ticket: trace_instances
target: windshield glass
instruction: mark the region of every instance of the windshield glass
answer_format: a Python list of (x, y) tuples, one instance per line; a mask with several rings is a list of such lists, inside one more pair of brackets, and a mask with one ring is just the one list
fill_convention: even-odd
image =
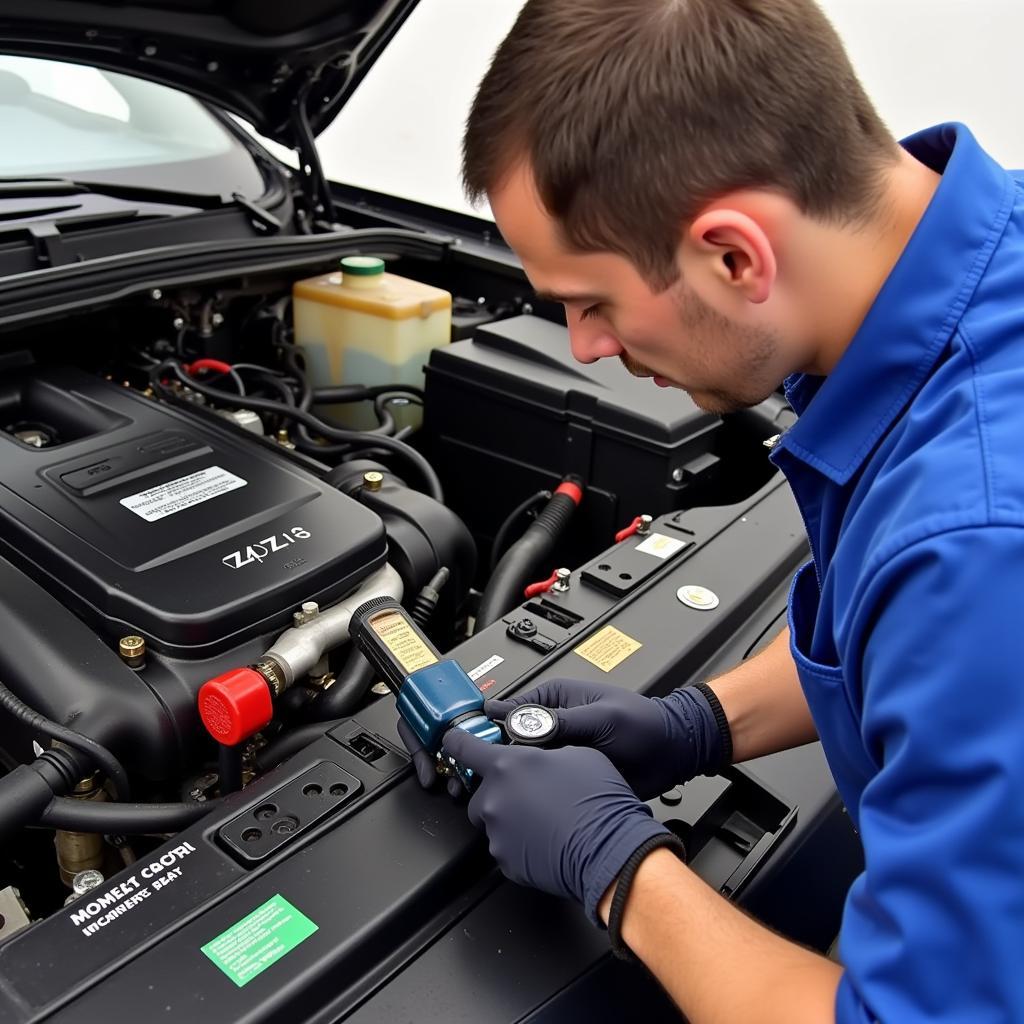
[(0, 55), (0, 118), (7, 142), (0, 150), (0, 177), (50, 176), (207, 193), (239, 192), (257, 197), (264, 192), (263, 178), (247, 150), (194, 98), (170, 88), (96, 68), (40, 59)]

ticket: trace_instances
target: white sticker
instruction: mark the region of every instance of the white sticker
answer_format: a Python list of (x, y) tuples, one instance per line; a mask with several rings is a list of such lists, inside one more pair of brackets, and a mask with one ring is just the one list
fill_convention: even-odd
[(687, 546), (688, 542), (675, 539), (654, 532), (642, 543), (634, 549), (638, 552), (651, 555), (661, 559), (668, 558)]
[(504, 659), (498, 655), (494, 655), (468, 673), (469, 677), (474, 681), (492, 669), (503, 663)]
[(120, 500), (120, 504), (149, 522), (154, 522), (201, 503), (246, 485), (246, 481), (219, 467), (215, 466), (157, 486)]

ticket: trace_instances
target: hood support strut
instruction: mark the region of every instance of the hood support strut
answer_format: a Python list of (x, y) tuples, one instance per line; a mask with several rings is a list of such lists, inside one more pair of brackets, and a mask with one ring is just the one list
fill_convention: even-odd
[(299, 158), (298, 172), (301, 190), (306, 201), (307, 215), (303, 220), (305, 233), (314, 233), (334, 230), (334, 210), (329, 186), (323, 170), (316, 144), (316, 139), (307, 113), (307, 100), (310, 90), (315, 83), (315, 75), (307, 83), (297, 94), (292, 103), (292, 126), (294, 146)]

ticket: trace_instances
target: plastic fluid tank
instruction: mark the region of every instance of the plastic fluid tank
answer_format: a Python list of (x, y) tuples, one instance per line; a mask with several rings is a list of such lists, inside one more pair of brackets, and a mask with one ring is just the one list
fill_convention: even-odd
[[(401, 384), (424, 386), (423, 368), (432, 349), (451, 342), (451, 295), (446, 291), (386, 272), (383, 259), (359, 256), (342, 258), (339, 272), (300, 281), (293, 285), (295, 339), (305, 352), (308, 372), (314, 387), (348, 384), (376, 385)], [(341, 425), (365, 430), (379, 424), (371, 402), (364, 402), (320, 408)], [(390, 406), (399, 426), (420, 424), (421, 412), (419, 406)]]

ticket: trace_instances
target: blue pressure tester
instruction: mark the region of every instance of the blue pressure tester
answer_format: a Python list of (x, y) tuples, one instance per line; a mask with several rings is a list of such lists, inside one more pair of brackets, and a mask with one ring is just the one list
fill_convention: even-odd
[(474, 682), (456, 661), (444, 658), (402, 607), (390, 597), (369, 600), (354, 612), (350, 624), (350, 635), (396, 696), (396, 708), (429, 753), (438, 759), (438, 769), (441, 774), (457, 774), (469, 789), (475, 781), (472, 771), (442, 758), (441, 751), (442, 740), (449, 729), (460, 728), (489, 743), (503, 742), (502, 729), (483, 714), (484, 697)]

